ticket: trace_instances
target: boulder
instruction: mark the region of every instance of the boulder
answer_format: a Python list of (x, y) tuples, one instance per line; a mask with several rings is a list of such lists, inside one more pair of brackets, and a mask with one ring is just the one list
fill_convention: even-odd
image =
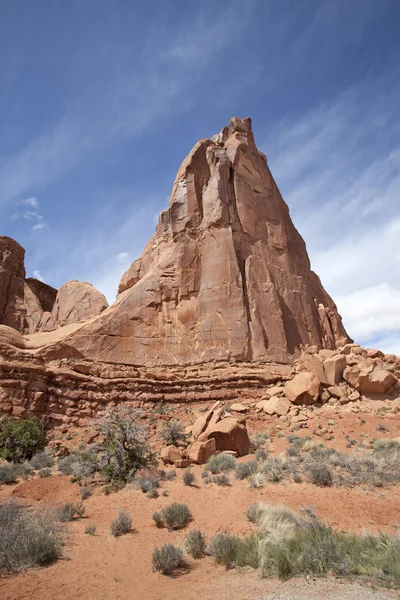
[(341, 354), (337, 354), (326, 359), (323, 363), (323, 367), (327, 384), (327, 385), (331, 386), (339, 384), (343, 379), (343, 372), (347, 365), (345, 356)]
[(263, 407), (264, 412), (270, 415), (277, 415), (281, 416), (286, 415), (289, 411), (290, 407), (290, 403), (287, 399), (275, 396), (271, 398), (267, 401)]
[(349, 384), (353, 387), (361, 394), (382, 394), (388, 392), (398, 380), (396, 378), (391, 372), (376, 365), (371, 361), (367, 360), (351, 367), (347, 367), (344, 372), (344, 377)]
[(173, 465), (177, 461), (182, 459), (182, 450), (172, 445), (162, 448), (160, 455), (161, 459), (165, 465)]
[(228, 417), (221, 420), (206, 432), (208, 439), (214, 439), (215, 441), (217, 451), (224, 451), (228, 450), (237, 452), (240, 457), (248, 454), (250, 450), (250, 442), (246, 426), (239, 422), (239, 420), (233, 417)]
[(17, 348), (21, 349), (25, 347), (25, 341), (22, 335), (16, 330), (10, 327), (4, 325), (0, 325), (0, 344), (5, 344)]
[(243, 413), (248, 411), (248, 407), (240, 403), (235, 403), (230, 406), (231, 410), (235, 412), (239, 412)]
[(196, 441), (191, 444), (187, 449), (186, 453), (188, 459), (197, 464), (205, 464), (211, 456), (215, 453), (216, 449), (216, 443), (214, 437), (203, 442)]
[(312, 404), (318, 401), (320, 386), (319, 380), (311, 372), (301, 372), (294, 377), (285, 387), (285, 395), (293, 404), (303, 404), (307, 405)]
[(52, 310), (52, 316), (55, 324), (59, 327), (86, 320), (92, 317), (99, 315), (108, 307), (108, 303), (105, 297), (89, 283), (76, 281), (66, 282), (59, 290)]
[(267, 396), (271, 397), (281, 395), (283, 395), (284, 391), (284, 388), (280, 386), (272, 386), (272, 387), (267, 389), (266, 394)]

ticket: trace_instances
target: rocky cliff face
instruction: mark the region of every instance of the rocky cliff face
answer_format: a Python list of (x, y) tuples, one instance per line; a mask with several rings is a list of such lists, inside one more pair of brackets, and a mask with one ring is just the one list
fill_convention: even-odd
[(288, 209), (270, 172), (266, 158), (255, 146), (250, 119), (233, 118), (228, 126), (211, 139), (202, 139), (191, 151), (180, 167), (172, 191), (169, 208), (161, 213), (156, 232), (147, 245), (141, 258), (133, 263), (121, 280), (117, 302), (92, 323), (70, 336), (65, 342), (80, 355), (92, 359), (143, 365), (189, 363), (214, 360), (291, 362), (302, 346), (311, 345), (332, 349), (349, 341), (334, 303), (311, 268), (304, 242), (292, 223)]
[(0, 325), (5, 325), (14, 329), (23, 334), (52, 331), (61, 327), (86, 320), (100, 314), (108, 305), (107, 301), (103, 295), (90, 284), (85, 282), (73, 281), (68, 282), (61, 287), (59, 291), (43, 282), (33, 278), (25, 279), (25, 271), (24, 262), (25, 250), (11, 238), (0, 236)]

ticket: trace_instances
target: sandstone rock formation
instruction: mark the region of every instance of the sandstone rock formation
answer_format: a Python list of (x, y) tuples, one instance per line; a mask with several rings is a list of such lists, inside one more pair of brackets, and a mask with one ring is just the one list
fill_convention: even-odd
[(34, 278), (25, 279), (25, 272), (24, 261), (25, 251), (19, 244), (10, 238), (0, 235), (0, 323), (11, 327), (22, 333), (32, 333), (39, 330), (42, 316), (45, 311), (51, 311), (54, 303), (57, 292), (54, 288)]
[(58, 292), (50, 315), (46, 313), (43, 317), (41, 327), (41, 331), (50, 331), (62, 326), (80, 322), (101, 314), (108, 306), (108, 302), (102, 293), (95, 289), (90, 283), (73, 280), (62, 285)]
[(69, 337), (66, 344), (80, 355), (93, 359), (143, 365), (168, 364), (187, 364), (214, 360), (291, 362), (303, 346), (313, 344), (320, 348), (332, 349), (349, 341), (334, 304), (311, 269), (304, 242), (291, 221), (288, 209), (269, 170), (265, 156), (259, 152), (254, 142), (250, 119), (234, 119), (217, 136), (198, 142), (181, 165), (174, 184), (168, 209), (161, 213), (156, 232), (147, 245), (140, 259), (134, 262), (122, 278), (117, 302), (95, 320)]

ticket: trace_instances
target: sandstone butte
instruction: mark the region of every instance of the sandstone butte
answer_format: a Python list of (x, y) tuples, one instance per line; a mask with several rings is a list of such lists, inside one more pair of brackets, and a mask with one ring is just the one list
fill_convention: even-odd
[(64, 338), (53, 350), (56, 357), (68, 356), (137, 365), (188, 364), (215, 360), (292, 362), (303, 346), (312, 345), (332, 349), (349, 341), (334, 303), (322, 286), (318, 276), (311, 270), (305, 244), (292, 222), (286, 205), (268, 167), (266, 157), (255, 146), (250, 119), (233, 118), (228, 126), (211, 139), (202, 139), (194, 147), (181, 165), (174, 183), (168, 209), (161, 213), (156, 231), (141, 255), (122, 277), (116, 302), (108, 309), (104, 298), (92, 300), (97, 293), (93, 288), (86, 306), (77, 294), (60, 289), (51, 313), (44, 308), (39, 324), (29, 316), (32, 311), (31, 304), (41, 304), (36, 295), (24, 315), (23, 250), (13, 241), (14, 259), (8, 270), (14, 271), (15, 286), (7, 303), (7, 284), (3, 285), (1, 302), (7, 304), (1, 322), (23, 332), (44, 331), (97, 315), (96, 319)]
[[(0, 411), (14, 416), (45, 415), (55, 427), (84, 426), (111, 402), (143, 407), (149, 402), (231, 401), (235, 403), (259, 402), (272, 396), (268, 411), (278, 415), (300, 404), (332, 401), (344, 404), (365, 393), (388, 393), (398, 385), (399, 361), (376, 350), (365, 350), (351, 343), (334, 303), (311, 268), (305, 244), (291, 221), (289, 211), (269, 170), (266, 157), (255, 146), (250, 119), (235, 118), (213, 138), (200, 140), (182, 163), (175, 180), (168, 209), (162, 212), (155, 232), (142, 253), (122, 277), (116, 301), (109, 307), (103, 295), (88, 283), (74, 281), (64, 284), (58, 291), (34, 279), (25, 279), (24, 249), (11, 238), (0, 237)], [(268, 395), (268, 385), (281, 385)], [(217, 423), (221, 415), (216, 413), (210, 421)]]

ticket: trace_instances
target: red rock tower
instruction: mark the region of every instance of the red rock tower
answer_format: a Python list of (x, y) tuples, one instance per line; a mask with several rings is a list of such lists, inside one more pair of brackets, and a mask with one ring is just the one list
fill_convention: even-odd
[(64, 341), (87, 358), (144, 365), (190, 363), (214, 360), (291, 362), (302, 346), (311, 345), (332, 349), (349, 341), (334, 303), (311, 268), (304, 241), (292, 223), (289, 212), (269, 169), (266, 158), (255, 146), (250, 118), (234, 118), (217, 136), (198, 142), (181, 165), (172, 190), (169, 208), (161, 213), (156, 232), (145, 248), (141, 258), (134, 262), (121, 280), (117, 302), (94, 320)]

